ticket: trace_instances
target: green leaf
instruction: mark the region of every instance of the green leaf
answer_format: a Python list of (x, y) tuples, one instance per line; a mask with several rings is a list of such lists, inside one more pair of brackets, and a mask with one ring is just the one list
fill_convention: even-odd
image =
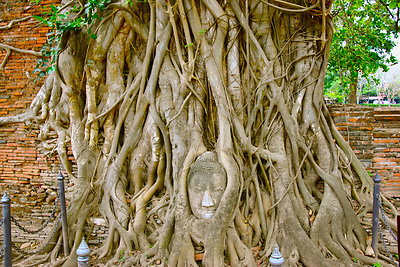
[(42, 22), (47, 22), (47, 20), (40, 16), (33, 15), (34, 18)]
[(53, 5), (50, 5), (51, 10), (54, 12), (58, 12), (58, 8)]
[(52, 66), (51, 66), (47, 68), (46, 69), (46, 73), (49, 74), (54, 71), (56, 70), (56, 66), (54, 65)]
[(89, 66), (93, 66), (94, 65), (94, 61), (89, 59), (88, 61), (87, 59), (87, 65)]
[(90, 36), (92, 39), (97, 39), (97, 35), (92, 33)]

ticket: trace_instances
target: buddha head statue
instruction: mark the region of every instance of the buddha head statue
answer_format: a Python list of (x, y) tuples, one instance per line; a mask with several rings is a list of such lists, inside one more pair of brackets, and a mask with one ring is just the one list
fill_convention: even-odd
[(192, 212), (195, 217), (206, 219), (212, 218), (219, 204), (226, 187), (227, 179), (225, 170), (222, 165), (218, 162), (216, 153), (211, 151), (206, 151), (197, 158), (195, 162), (191, 165), (188, 177), (188, 192), (189, 200)]

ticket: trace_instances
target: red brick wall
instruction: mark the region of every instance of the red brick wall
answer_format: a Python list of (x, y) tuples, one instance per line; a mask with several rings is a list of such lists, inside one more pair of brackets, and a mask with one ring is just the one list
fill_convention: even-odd
[[(25, 124), (11, 124), (0, 127), (0, 192), (2, 196), (5, 190), (11, 195), (12, 203), (12, 214), (26, 226), (36, 228), (47, 218), (53, 206), (53, 202), (45, 200), (55, 192), (57, 187), (57, 176), (60, 169), (60, 165), (54, 154), (45, 155), (38, 139), (38, 129), (29, 129)], [(32, 72), (35, 68), (38, 57), (28, 54), (23, 54), (12, 51), (3, 70), (0, 70), (0, 116), (8, 116), (22, 113), (30, 104), (44, 80), (35, 81), (29, 76), (36, 77)], [(38, 51), (45, 42), (48, 29), (39, 24), (35, 18), (17, 23), (10, 29), (0, 29), (0, 43), (22, 49)], [(0, 27), (9, 25), (9, 21), (35, 15), (40, 15), (49, 4), (57, 4), (58, 0), (41, 1), (39, 5), (34, 5), (30, 0), (0, 0)], [(13, 241), (41, 240), (46, 235), (46, 231), (36, 235), (24, 235), (13, 227)], [(6, 50), (0, 48), (0, 65), (6, 55)]]
[(331, 106), (330, 109), (337, 127), (353, 149), (358, 157), (370, 173), (374, 175), (378, 172), (382, 179), (382, 187), (388, 196), (400, 197), (400, 108), (396, 107), (377, 107), (355, 106)]
[[(54, 151), (44, 149), (38, 137), (39, 130), (28, 127), (22, 123), (0, 126), (0, 198), (6, 190), (10, 194), (12, 202), (11, 207), (11, 213), (22, 225), (31, 230), (38, 229), (49, 217), (54, 205), (54, 197), (57, 191), (57, 180), (59, 173), (62, 168)], [(27, 109), (42, 85), (44, 80), (33, 81), (37, 76), (32, 72), (35, 68), (38, 57), (27, 54), (20, 54), (16, 52), (12, 52), (3, 70), (0, 69), (0, 116), (9, 116), (22, 113)], [(50, 30), (38, 23), (36, 19), (32, 18), (16, 24), (12, 28), (0, 30), (0, 43), (22, 49), (39, 52), (41, 47), (46, 41), (46, 33)], [(57, 6), (60, 0), (41, 0), (39, 5), (35, 5), (29, 0), (0, 0), (0, 27), (8, 25), (11, 20), (18, 19), (34, 15), (40, 15), (51, 4)], [(26, 234), (12, 224), (12, 236), (13, 242), (26, 243), (41, 243), (49, 233), (53, 222), (38, 234)], [(93, 226), (91, 237), (87, 237), (89, 244), (96, 245), (107, 236), (105, 221), (98, 218), (92, 218)], [(0, 48), (0, 65), (6, 55), (6, 51)], [(47, 141), (55, 144), (56, 135), (50, 135)], [(67, 201), (69, 185), (66, 179)], [(0, 232), (0, 244), (3, 237)], [(29, 251), (30, 247), (24, 249)]]

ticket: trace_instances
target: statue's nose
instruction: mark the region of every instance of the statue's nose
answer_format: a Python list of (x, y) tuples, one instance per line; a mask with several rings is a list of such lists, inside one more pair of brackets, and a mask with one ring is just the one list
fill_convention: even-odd
[(202, 206), (205, 207), (212, 207), (214, 206), (214, 202), (209, 192), (209, 190), (206, 190), (203, 196), (202, 202)]

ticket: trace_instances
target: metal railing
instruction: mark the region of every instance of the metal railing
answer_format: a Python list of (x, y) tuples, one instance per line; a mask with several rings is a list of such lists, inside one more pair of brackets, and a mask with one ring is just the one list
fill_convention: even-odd
[(393, 231), (390, 225), (389, 225), (387, 216), (381, 201), (380, 190), (380, 185), (381, 179), (378, 173), (373, 179), (374, 183), (373, 198), (373, 207), (372, 230), (372, 247), (374, 251), (376, 257), (378, 257), (378, 244), (379, 240), (380, 240), (384, 248), (387, 255), (392, 263), (396, 265), (399, 264), (400, 267), (400, 263), (396, 262), (392, 254), (389, 249), (387, 241), (384, 237), (382, 232), (381, 221), (384, 227), (391, 237), (392, 239), (396, 241), (398, 248), (398, 255), (400, 255), (399, 240), (399, 235), (400, 215), (397, 216), (397, 236)]
[(10, 198), (7, 192), (6, 192), (1, 200), (2, 204), (3, 225), (4, 239), (3, 253), (4, 261), (4, 267), (8, 267), (12, 266), (11, 241), (11, 225), (10, 204)]
[[(32, 230), (28, 229), (18, 222), (18, 220), (11, 216), (11, 199), (8, 193), (6, 192), (1, 200), (2, 204), (2, 218), (0, 222), (0, 228), (3, 228), (4, 238), (4, 244), (0, 251), (0, 258), (4, 256), (4, 266), (8, 267), (12, 266), (12, 249), (13, 249), (20, 254), (25, 255), (30, 255), (39, 254), (45, 251), (45, 250), (53, 239), (56, 234), (59, 230), (59, 225), (62, 221), (63, 242), (65, 255), (69, 255), (69, 247), (67, 218), (64, 185), (64, 176), (60, 173), (58, 180), (59, 193), (58, 198), (55, 202), (49, 218), (36, 230)], [(29, 234), (35, 234), (41, 232), (51, 221), (55, 221), (52, 232), (48, 235), (47, 242), (42, 244), (38, 249), (31, 251), (24, 250), (12, 243), (11, 226), (11, 221), (22, 231)], [(59, 207), (58, 203), (60, 203), (60, 214), (56, 217), (55, 215)]]
[(400, 238), (400, 215), (397, 215), (397, 241), (398, 249), (398, 253), (397, 255), (399, 256), (398, 261), (399, 259), (399, 267), (400, 267), (400, 245), (399, 246)]

